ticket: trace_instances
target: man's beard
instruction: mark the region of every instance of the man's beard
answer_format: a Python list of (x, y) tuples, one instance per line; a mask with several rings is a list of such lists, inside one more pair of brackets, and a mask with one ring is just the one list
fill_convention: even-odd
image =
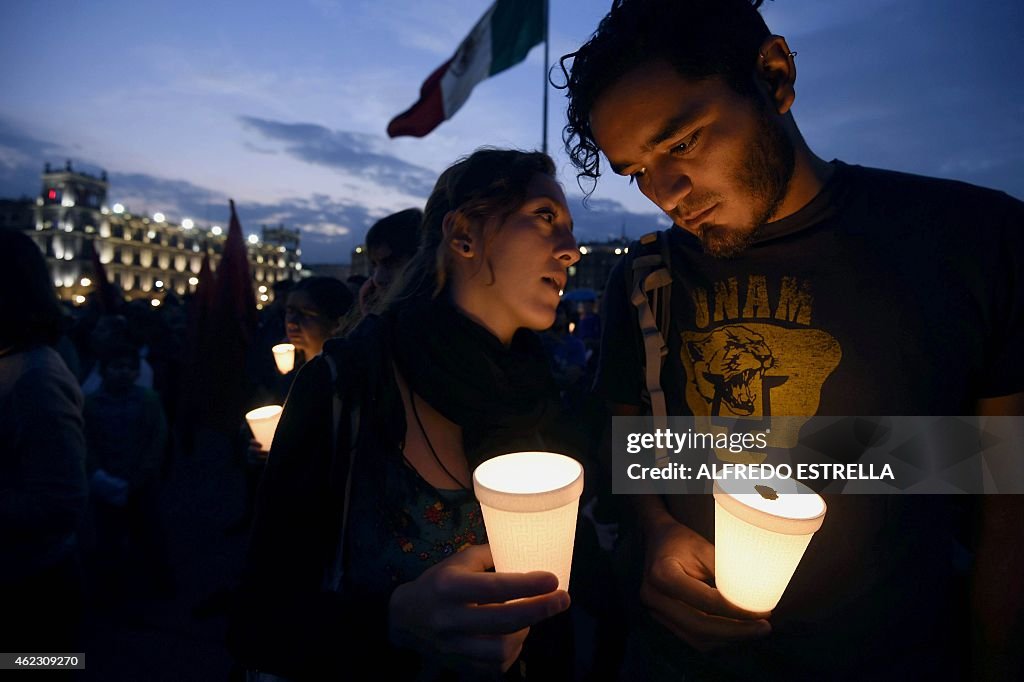
[(755, 142), (735, 172), (734, 179), (737, 187), (746, 193), (755, 210), (752, 225), (740, 227), (727, 227), (710, 223), (701, 224), (698, 229), (698, 235), (705, 253), (717, 258), (730, 258), (738, 255), (757, 239), (765, 224), (772, 218), (787, 194), (795, 163), (794, 149), (782, 126), (770, 118), (770, 113), (766, 106), (761, 106)]

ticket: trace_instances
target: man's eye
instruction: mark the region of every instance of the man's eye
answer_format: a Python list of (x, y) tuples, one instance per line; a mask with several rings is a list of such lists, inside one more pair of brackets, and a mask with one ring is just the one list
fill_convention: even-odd
[(629, 175), (629, 184), (631, 185), (638, 181), (640, 177), (642, 177), (646, 172), (646, 168), (641, 168), (641, 169)]
[(542, 217), (545, 221), (549, 223), (553, 223), (555, 219), (555, 213), (550, 209), (545, 208), (537, 210), (537, 214)]
[(686, 139), (673, 147), (671, 150), (673, 154), (684, 154), (689, 152), (693, 149), (700, 137), (702, 130), (698, 129)]

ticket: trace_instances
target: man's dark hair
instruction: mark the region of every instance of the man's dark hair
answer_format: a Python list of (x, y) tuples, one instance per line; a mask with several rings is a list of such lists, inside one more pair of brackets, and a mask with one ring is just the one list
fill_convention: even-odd
[(419, 245), (420, 229), (423, 217), (423, 212), (415, 208), (410, 208), (385, 217), (375, 223), (368, 231), (366, 235), (366, 245), (369, 250), (381, 245), (386, 245), (390, 248), (392, 255), (401, 258), (411, 258), (415, 253)]
[(671, 64), (681, 76), (698, 81), (720, 75), (738, 94), (756, 97), (756, 88), (753, 75), (759, 48), (770, 32), (758, 10), (763, 0), (615, 0), (610, 11), (602, 20), (591, 38), (575, 52), (561, 57), (564, 72), (567, 60), (572, 60), (571, 75), (567, 71), (568, 122), (563, 131), (563, 139), (568, 155), (578, 170), (577, 179), (583, 190), (582, 179), (586, 177), (596, 181), (600, 174), (599, 150), (594, 140), (590, 125), (591, 110), (596, 101), (606, 89), (629, 71), (656, 60), (664, 60)]

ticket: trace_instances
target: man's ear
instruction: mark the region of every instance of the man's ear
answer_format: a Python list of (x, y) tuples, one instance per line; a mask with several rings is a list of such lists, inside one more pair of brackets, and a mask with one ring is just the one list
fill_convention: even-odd
[(761, 45), (755, 70), (758, 78), (777, 113), (781, 115), (789, 111), (795, 99), (796, 66), (794, 58), (797, 53), (791, 50), (783, 36), (771, 35)]
[(475, 254), (475, 242), (465, 219), (455, 211), (449, 211), (444, 217), (442, 222), (443, 240), (454, 253), (464, 258), (473, 258)]

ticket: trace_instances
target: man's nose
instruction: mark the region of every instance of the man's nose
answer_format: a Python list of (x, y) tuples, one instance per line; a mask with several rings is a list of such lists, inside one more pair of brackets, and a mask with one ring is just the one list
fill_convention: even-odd
[(662, 168), (660, 169), (648, 169), (647, 173), (641, 177), (641, 188), (644, 194), (654, 203), (665, 212), (669, 213), (676, 209), (683, 200), (693, 190), (693, 184), (691, 178), (677, 169)]

